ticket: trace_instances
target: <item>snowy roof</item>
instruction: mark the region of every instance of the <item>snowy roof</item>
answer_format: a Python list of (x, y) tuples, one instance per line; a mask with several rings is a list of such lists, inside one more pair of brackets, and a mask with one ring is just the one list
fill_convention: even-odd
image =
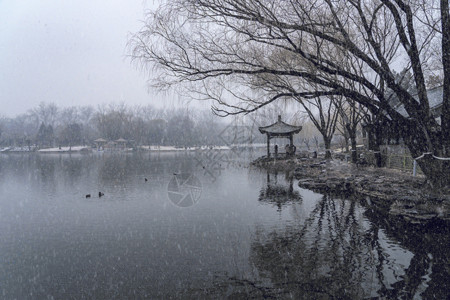
[[(432, 89), (427, 90), (427, 94), (430, 108), (432, 110), (434, 110), (443, 104), (443, 86), (439, 86)], [(405, 117), (409, 117), (409, 115), (406, 110), (403, 104), (400, 105), (396, 107), (395, 106), (395, 110), (403, 116)], [(417, 96), (416, 94), (414, 97), (418, 102)]]
[(403, 104), (402, 104), (394, 109), (396, 110), (396, 111), (404, 117), (409, 117), (409, 114), (407, 113), (405, 108)]
[(116, 140), (116, 142), (123, 142), (121, 143), (126, 142), (128, 142), (124, 139), (122, 138), (118, 138), (120, 139)]
[(262, 134), (267, 133), (273, 135), (288, 135), (301, 132), (302, 126), (296, 126), (288, 124), (285, 123), (281, 121), (281, 117), (279, 114), (278, 119), (279, 120), (275, 123), (271, 125), (260, 127), (259, 126), (259, 130)]
[(106, 140), (102, 138), (97, 138), (99, 139), (94, 140), (94, 142), (108, 142)]
[(428, 90), (427, 92), (429, 103), (431, 109), (434, 109), (439, 106), (442, 105), (443, 101), (443, 86), (441, 86)]

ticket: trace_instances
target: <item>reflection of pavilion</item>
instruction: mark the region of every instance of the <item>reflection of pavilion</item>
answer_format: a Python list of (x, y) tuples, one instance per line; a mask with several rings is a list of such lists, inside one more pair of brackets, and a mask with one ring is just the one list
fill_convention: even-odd
[(260, 194), (258, 200), (265, 203), (269, 203), (277, 206), (280, 212), (283, 206), (295, 202), (301, 202), (302, 198), (299, 192), (293, 190), (293, 177), (286, 178), (287, 183), (278, 183), (278, 173), (272, 173), (267, 172), (267, 182), (265, 188), (261, 189)]

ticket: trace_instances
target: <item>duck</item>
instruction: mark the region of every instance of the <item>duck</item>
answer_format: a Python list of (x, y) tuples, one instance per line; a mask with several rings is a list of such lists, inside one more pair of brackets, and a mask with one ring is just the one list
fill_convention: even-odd
[(103, 194), (105, 193), (100, 192), (98, 193), (99, 197), (99, 198), (105, 195)]
[(147, 182), (149, 180), (146, 178), (144, 178), (145, 182)]
[(85, 198), (90, 198), (91, 196), (91, 194), (86, 194)]

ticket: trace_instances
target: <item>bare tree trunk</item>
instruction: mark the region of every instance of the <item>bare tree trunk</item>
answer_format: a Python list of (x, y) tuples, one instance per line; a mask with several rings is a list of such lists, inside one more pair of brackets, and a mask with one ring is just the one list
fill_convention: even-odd
[(330, 159), (332, 158), (331, 151), (330, 146), (331, 148), (331, 137), (325, 136), (327, 135), (323, 135), (323, 137), (325, 148), (325, 159)]
[[(436, 154), (442, 151), (429, 152), (427, 142), (422, 133), (417, 129), (412, 129), (411, 126), (406, 125), (403, 130), (407, 130), (410, 134), (410, 138), (405, 140), (405, 142), (413, 158), (417, 158), (417, 162), (426, 177), (429, 184), (434, 188), (441, 188), (448, 187), (450, 183), (450, 173), (449, 162), (438, 158), (441, 158)], [(435, 148), (440, 150), (445, 146), (439, 145), (439, 141), (434, 144)]]
[[(443, 157), (450, 158), (450, 23), (449, 0), (441, 0), (441, 12), (442, 34), (442, 57), (444, 74), (443, 97), (443, 101), (441, 117), (441, 137), (442, 149), (441, 154)], [(440, 172), (444, 185), (449, 186), (450, 184), (450, 160), (440, 161), (441, 165), (441, 172)]]
[(378, 167), (380, 168), (385, 166), (385, 163), (383, 159), (381, 154), (381, 150), (380, 146), (381, 146), (383, 141), (382, 137), (382, 133), (380, 131), (381, 127), (380, 129), (377, 125), (376, 127), (375, 136), (375, 140), (374, 149), (373, 149), (376, 162), (376, 167)]
[(425, 175), (429, 184), (435, 188), (442, 188), (448, 186), (450, 181), (449, 171), (446, 167), (446, 162), (433, 158), (432, 154), (425, 154), (424, 157), (416, 161)]
[(308, 151), (310, 150), (310, 140), (307, 138), (303, 138), (303, 142), (306, 146)]
[(368, 139), (369, 143), (368, 147), (370, 152), (371, 150), (374, 155), (375, 161), (375, 166), (377, 167), (381, 167), (383, 166), (382, 155), (381, 157), (380, 147), (382, 140), (379, 133), (377, 133), (376, 127), (377, 126), (373, 125), (369, 128), (368, 132)]
[(350, 124), (346, 124), (346, 130), (350, 138), (351, 142), (351, 159), (352, 163), (356, 163), (357, 161), (358, 156), (357, 155), (357, 149), (356, 144), (357, 146), (356, 139), (356, 126), (351, 126)]
[(358, 154), (357, 156), (356, 138), (352, 137), (351, 138), (351, 159), (353, 163), (355, 163), (357, 162)]

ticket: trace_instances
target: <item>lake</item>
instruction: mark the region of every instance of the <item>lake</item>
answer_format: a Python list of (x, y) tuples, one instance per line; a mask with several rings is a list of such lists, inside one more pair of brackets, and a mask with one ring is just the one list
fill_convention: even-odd
[(248, 162), (258, 154), (253, 153), (237, 156), (230, 162), (231, 155), (210, 151), (201, 155), (194, 153), (121, 153), (65, 154), (9, 154), (0, 156), (0, 299), (46, 299), (205, 298), (254, 298), (269, 297), (303, 299), (323, 299), (338, 298), (359, 299), (383, 296), (387, 298), (431, 298), (444, 299), (450, 296), (449, 282), (448, 228), (411, 228), (400, 222), (394, 223), (371, 209), (366, 200), (344, 199), (315, 193), (298, 187), (296, 181), (281, 173), (271, 175), (265, 171), (248, 168)]

